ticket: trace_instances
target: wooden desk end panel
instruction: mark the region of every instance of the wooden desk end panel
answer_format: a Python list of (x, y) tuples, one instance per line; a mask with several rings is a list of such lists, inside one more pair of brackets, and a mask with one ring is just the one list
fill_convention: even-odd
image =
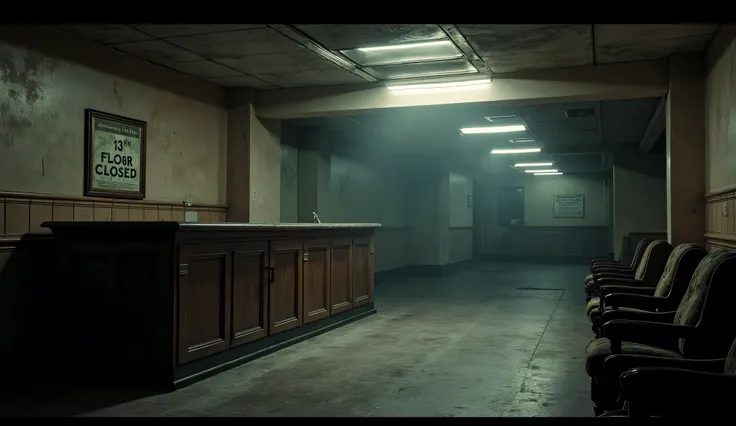
[(338, 313), (353, 308), (353, 241), (349, 238), (331, 240), (331, 268), (330, 309), (330, 313), (334, 315)]
[(353, 259), (353, 306), (359, 306), (368, 302), (373, 299), (373, 246), (372, 237), (354, 238)]
[(270, 254), (269, 258), (272, 277), (269, 287), (269, 334), (273, 335), (293, 328), (302, 324), (302, 292), (303, 257), (303, 243), (301, 239), (272, 241), (270, 245)]
[(324, 318), (330, 315), (330, 244), (329, 240), (325, 239), (308, 239), (304, 241), (304, 252), (305, 258), (303, 276), (303, 304), (304, 324)]
[(179, 303), (178, 363), (181, 364), (225, 350), (229, 347), (231, 319), (231, 258), (227, 244), (193, 244), (180, 246), (179, 261), (178, 299)]
[(268, 241), (257, 242), (239, 243), (233, 247), (232, 256), (232, 310), (231, 345), (233, 346), (254, 341), (266, 336), (268, 328), (268, 295), (267, 290), (269, 275), (269, 245)]

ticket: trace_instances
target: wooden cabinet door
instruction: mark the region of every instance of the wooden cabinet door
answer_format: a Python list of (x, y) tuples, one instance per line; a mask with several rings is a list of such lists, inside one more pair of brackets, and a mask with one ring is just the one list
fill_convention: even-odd
[(290, 240), (286, 241), (272, 241), (270, 245), (270, 253), (269, 260), (270, 264), (269, 305), (269, 334), (274, 334), (294, 328), (302, 324), (302, 293), (303, 249), (302, 240)]
[(233, 346), (249, 342), (265, 337), (267, 333), (268, 292), (269, 265), (268, 261), (269, 251), (268, 241), (235, 244), (232, 248), (232, 311), (231, 344)]
[(372, 300), (373, 294), (373, 246), (371, 237), (354, 238), (353, 259), (353, 306), (359, 306)]
[(304, 263), (303, 280), (303, 303), (304, 323), (308, 323), (329, 316), (330, 312), (330, 247), (329, 240), (321, 239), (314, 239), (304, 241), (304, 255), (305, 259)]
[(231, 271), (229, 247), (223, 244), (194, 244), (179, 246), (178, 312), (179, 325), (178, 340), (178, 363), (185, 363), (229, 348), (230, 332), (230, 281)]
[(352, 308), (353, 280), (353, 242), (351, 238), (345, 239), (334, 239), (331, 243), (331, 287), (330, 296), (331, 314), (335, 314), (346, 310)]

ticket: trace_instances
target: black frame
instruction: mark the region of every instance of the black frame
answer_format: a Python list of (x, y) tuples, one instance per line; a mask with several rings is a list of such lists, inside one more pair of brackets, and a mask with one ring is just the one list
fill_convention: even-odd
[[(136, 199), (141, 200), (145, 198), (146, 186), (146, 170), (147, 124), (145, 121), (103, 112), (91, 109), (85, 109), (85, 145), (84, 164), (85, 162), (84, 192), (85, 196), (89, 196), (111, 198)], [(135, 192), (131, 191), (119, 190), (97, 189), (92, 188), (92, 161), (93, 139), (93, 131), (92, 126), (93, 118), (98, 118), (140, 128), (140, 141), (141, 139), (139, 174), (140, 172), (140, 190)]]

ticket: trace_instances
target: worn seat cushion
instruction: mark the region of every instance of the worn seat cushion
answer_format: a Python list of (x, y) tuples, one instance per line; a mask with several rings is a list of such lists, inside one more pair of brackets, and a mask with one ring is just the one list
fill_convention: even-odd
[[(591, 309), (588, 313), (588, 317), (593, 321), (597, 317), (601, 316), (603, 312), (607, 312), (612, 310), (613, 308), (609, 306), (604, 307), (602, 311), (599, 306), (594, 307), (596, 308)], [(623, 307), (618, 307), (617, 311), (630, 312), (636, 312), (640, 313), (645, 312), (652, 312), (650, 311), (633, 308)]]
[[(610, 340), (606, 338), (599, 338), (591, 341), (586, 348), (586, 371), (591, 378), (598, 378), (603, 372), (604, 360), (609, 356), (613, 354), (611, 348)], [(679, 352), (642, 344), (630, 342), (622, 342), (621, 354), (654, 356), (672, 358), (684, 358)]]
[(600, 298), (596, 297), (593, 298), (592, 299), (591, 298), (586, 307), (586, 315), (590, 316), (591, 311), (600, 307)]

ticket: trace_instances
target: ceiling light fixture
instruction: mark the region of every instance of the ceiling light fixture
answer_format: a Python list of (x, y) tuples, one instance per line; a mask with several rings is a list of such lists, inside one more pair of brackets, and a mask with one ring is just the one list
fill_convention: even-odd
[(515, 168), (526, 167), (542, 167), (551, 166), (554, 164), (551, 162), (540, 162), (538, 163), (518, 163), (514, 165)]
[(561, 175), (564, 173), (560, 172), (544, 172), (540, 173), (534, 173), (534, 176), (540, 176), (557, 175)]
[(380, 46), (359, 48), (355, 50), (363, 52), (376, 52), (380, 51), (401, 50), (421, 48), (427, 47), (452, 45), (452, 42), (448, 40), (440, 40), (438, 41), (411, 43), (400, 44)]
[(503, 133), (525, 131), (526, 127), (520, 124), (518, 125), (496, 126), (480, 127), (462, 128), (460, 129), (461, 133), (465, 135), (470, 134), (482, 134)]
[(490, 84), (492, 80), (488, 79), (481, 79), (477, 80), (473, 80), (449, 82), (431, 83), (408, 84), (398, 85), (390, 85), (386, 87), (390, 91), (419, 90), (444, 89), (451, 88), (459, 88)]
[(536, 153), (541, 151), (541, 148), (528, 148), (526, 149), (495, 149), (491, 150), (491, 154), (511, 154), (532, 153)]
[(536, 170), (524, 170), (525, 173), (555, 173), (559, 171), (556, 169), (538, 169)]

